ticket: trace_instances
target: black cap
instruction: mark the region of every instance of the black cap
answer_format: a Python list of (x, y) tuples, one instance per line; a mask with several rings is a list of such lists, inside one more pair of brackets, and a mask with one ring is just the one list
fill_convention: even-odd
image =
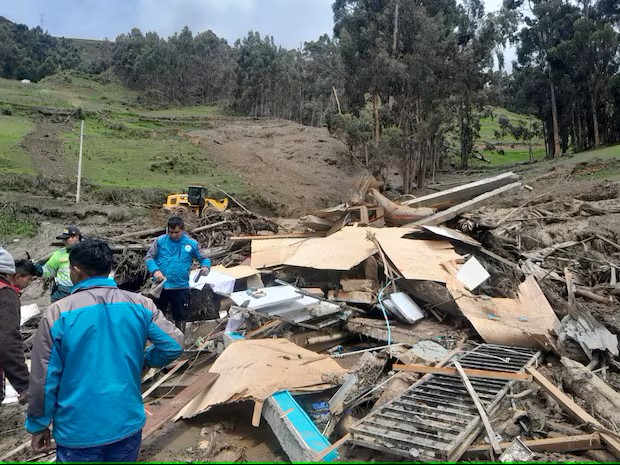
[(67, 226), (60, 235), (56, 236), (56, 239), (61, 239), (63, 240), (68, 238), (72, 236), (80, 236), (81, 238), (81, 233), (78, 228), (77, 228), (73, 226)]

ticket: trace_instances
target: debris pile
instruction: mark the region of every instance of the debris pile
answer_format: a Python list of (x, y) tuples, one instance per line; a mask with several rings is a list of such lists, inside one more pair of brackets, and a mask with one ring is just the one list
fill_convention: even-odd
[[(227, 212), (210, 215), (188, 229), (215, 264), (207, 278), (191, 273), (192, 305), (196, 307), (185, 356), (170, 370), (146, 374), (144, 398), (156, 403), (146, 428), (147, 436), (171, 420), (193, 418), (225, 403), (253, 403), (252, 425), (270, 428), (290, 461), (378, 460), (453, 461), (483, 458), (504, 461), (543, 461), (558, 454), (601, 454), (603, 448), (620, 459), (618, 334), (620, 326), (613, 310), (618, 307), (620, 254), (617, 238), (591, 228), (590, 219), (620, 208), (610, 200), (559, 199), (542, 194), (510, 208), (490, 208), (488, 202), (516, 189), (528, 189), (514, 173), (506, 173), (416, 198), (389, 199), (379, 191), (380, 185), (372, 178), (360, 179), (346, 204), (310, 213), (299, 221), (304, 230), (280, 234), (276, 222), (250, 213)], [(147, 281), (142, 255), (160, 229), (125, 234), (112, 240), (118, 253), (116, 280), (123, 283)], [(547, 364), (547, 355), (561, 356), (561, 366)], [(212, 438), (199, 448), (213, 455)], [(164, 396), (180, 386), (186, 386), (172, 398)]]

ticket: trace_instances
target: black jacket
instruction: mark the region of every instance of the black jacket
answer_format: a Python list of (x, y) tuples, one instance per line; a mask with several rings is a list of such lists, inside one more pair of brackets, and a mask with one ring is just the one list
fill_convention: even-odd
[[(23, 349), (23, 342), (20, 330), (20, 309), (21, 307), (19, 295), (12, 287), (2, 287), (0, 290), (0, 368), (2, 368), (7, 378), (16, 391), (21, 394), (28, 389), (29, 381), (29, 371), (25, 361)], [(9, 284), (1, 278), (0, 279), (4, 284)]]

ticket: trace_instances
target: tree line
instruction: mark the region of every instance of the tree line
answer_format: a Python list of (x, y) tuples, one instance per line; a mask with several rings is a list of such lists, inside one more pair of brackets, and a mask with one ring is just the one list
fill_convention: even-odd
[[(195, 34), (187, 28), (166, 39), (155, 33), (135, 29), (101, 45), (98, 57), (89, 63), (87, 71), (114, 73), (127, 87), (140, 91), (144, 103), (169, 104), (217, 104), (241, 115), (285, 118), (309, 125), (325, 126), (348, 146), (351, 157), (381, 177), (396, 158), (402, 166), (404, 187), (408, 191), (425, 183), (445, 161), (448, 154), (455, 155), (461, 167), (466, 167), (476, 150), (481, 118), (488, 114), (488, 105), (499, 105), (518, 112), (537, 116), (542, 123), (521, 127), (502, 120), (498, 136), (510, 134), (532, 150), (532, 141), (540, 134), (544, 139), (548, 157), (557, 157), (568, 151), (580, 151), (620, 140), (620, 78), (618, 57), (620, 8), (616, 0), (506, 0), (499, 11), (485, 12), (483, 0), (335, 0), (333, 4), (334, 28), (332, 36), (326, 34), (294, 51), (276, 45), (273, 38), (252, 31), (232, 45), (211, 31)], [(15, 50), (36, 55), (38, 41), (49, 41), (55, 69), (77, 66), (67, 59), (63, 41), (51, 44), (51, 38), (36, 27), (27, 34), (12, 32), (17, 49), (4, 47), (7, 34), (3, 25), (0, 29), (0, 57), (3, 76), (21, 78), (28, 69), (36, 70), (31, 76), (40, 76), (52, 70), (41, 66), (41, 58), (18, 68)], [(518, 53), (510, 74), (505, 71), (504, 50), (512, 43)]]
[(26, 25), (13, 23), (0, 16), (0, 77), (11, 79), (28, 79), (35, 82), (46, 76), (62, 70), (76, 68), (79, 64), (79, 52), (72, 42), (63, 38), (58, 39), (45, 32), (39, 27), (29, 29)]

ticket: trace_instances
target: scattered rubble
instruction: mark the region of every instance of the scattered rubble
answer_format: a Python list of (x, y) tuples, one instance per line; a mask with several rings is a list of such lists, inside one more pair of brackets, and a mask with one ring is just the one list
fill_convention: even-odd
[[(596, 458), (606, 450), (620, 460), (618, 434), (620, 399), (614, 388), (620, 384), (617, 337), (620, 321), (613, 315), (620, 295), (620, 247), (618, 238), (590, 228), (587, 220), (620, 209), (613, 199), (571, 199), (533, 193), (526, 203), (505, 198), (523, 185), (516, 173), (506, 173), (405, 201), (386, 197), (377, 181), (367, 176), (356, 182), (348, 203), (307, 213), (293, 230), (282, 231), (275, 221), (245, 211), (216, 213), (189, 225), (188, 230), (215, 264), (209, 276), (191, 280), (193, 317), (187, 331), (188, 346), (182, 360), (169, 370), (154, 371), (144, 377), (144, 398), (151, 413), (144, 431), (145, 438), (172, 421), (204, 418), (222, 405), (254, 404), (248, 422), (261, 429), (268, 427), (290, 461), (333, 461), (375, 457), (421, 461), (485, 458), (502, 461), (532, 461), (587, 453)], [(150, 285), (143, 257), (153, 238), (164, 231), (155, 227), (108, 238), (116, 251), (115, 278), (125, 289), (147, 292)], [(247, 448), (220, 442), (221, 431), (213, 429), (203, 433), (187, 451), (188, 457), (205, 460), (241, 461), (250, 456)], [(25, 339), (31, 337), (34, 317), (23, 328)], [(488, 199), (502, 200), (504, 207), (483, 206)], [(578, 419), (573, 425), (566, 422), (566, 415)], [(564, 387), (585, 409), (565, 394)], [(555, 368), (544, 363), (555, 359)]]

